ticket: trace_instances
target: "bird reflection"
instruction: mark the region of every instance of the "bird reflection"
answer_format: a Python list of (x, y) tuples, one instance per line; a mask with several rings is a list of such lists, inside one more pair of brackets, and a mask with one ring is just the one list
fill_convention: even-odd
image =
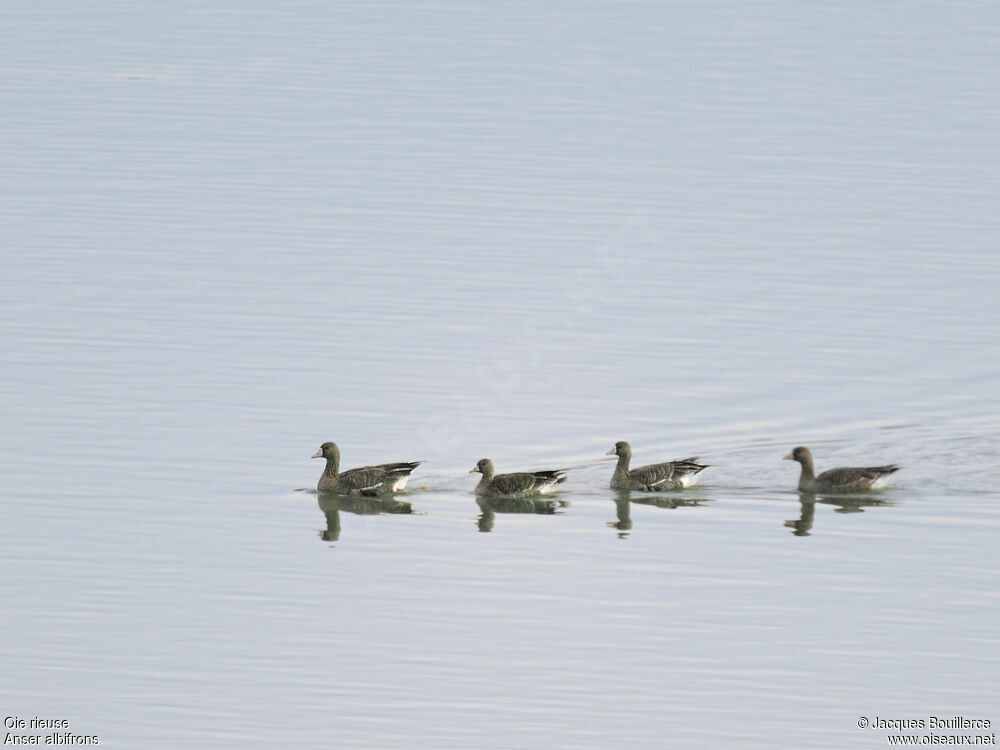
[[(633, 524), (630, 513), (631, 505), (628, 497), (619, 497), (614, 500), (616, 507), (617, 522), (607, 522), (609, 527), (618, 529), (618, 537), (623, 539), (628, 537)], [(619, 493), (623, 495), (628, 493)]]
[(485, 496), (477, 496), (476, 501), (481, 511), (481, 515), (477, 519), (477, 525), (480, 532), (489, 532), (493, 530), (496, 513), (553, 515), (561, 508), (569, 504), (565, 501), (537, 498), (522, 498), (516, 499)]
[(894, 502), (868, 495), (838, 496), (820, 496), (810, 493), (800, 492), (800, 518), (786, 520), (783, 526), (793, 529), (792, 533), (797, 536), (809, 536), (813, 527), (816, 503), (834, 506), (834, 511), (838, 513), (863, 513), (867, 507), (894, 506)]
[(809, 536), (813, 525), (815, 513), (815, 500), (814, 496), (803, 494), (800, 497), (801, 507), (799, 519), (791, 519), (784, 522), (785, 527), (794, 529), (793, 534), (797, 536)]
[(619, 538), (627, 538), (633, 526), (633, 522), (631, 518), (631, 504), (645, 505), (669, 509), (674, 509), (682, 507), (700, 507), (711, 500), (706, 497), (692, 497), (688, 495), (681, 496), (673, 493), (653, 494), (646, 492), (632, 492), (628, 490), (617, 490), (614, 499), (616, 507), (617, 521), (606, 522), (609, 527), (617, 529)]
[(411, 503), (397, 500), (392, 497), (374, 497), (341, 495), (327, 492), (319, 492), (317, 496), (319, 507), (326, 517), (327, 527), (325, 531), (320, 532), (320, 538), (325, 541), (336, 541), (340, 538), (341, 527), (340, 510), (359, 515), (398, 514), (411, 514), (413, 511)]

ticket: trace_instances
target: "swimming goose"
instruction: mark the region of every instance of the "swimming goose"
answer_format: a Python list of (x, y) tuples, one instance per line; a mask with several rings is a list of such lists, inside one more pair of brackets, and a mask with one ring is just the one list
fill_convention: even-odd
[(554, 470), (530, 472), (522, 472), (496, 475), (492, 461), (484, 458), (468, 473), (481, 473), (483, 477), (475, 489), (475, 495), (484, 495), (496, 498), (516, 499), (553, 491), (556, 485), (566, 480), (567, 476), (565, 470)]
[(628, 442), (620, 441), (605, 455), (618, 455), (618, 462), (610, 483), (612, 489), (652, 491), (683, 488), (695, 484), (697, 474), (708, 466), (698, 463), (698, 457), (692, 457), (676, 461), (653, 464), (630, 470), (631, 448)]
[(845, 467), (832, 469), (815, 476), (812, 455), (807, 447), (798, 446), (783, 459), (800, 462), (801, 472), (798, 487), (799, 491), (813, 493), (851, 493), (866, 492), (881, 488), (885, 483), (889, 475), (897, 471), (899, 467), (893, 464), (875, 467)]
[(347, 495), (362, 495), (367, 496), (390, 495), (403, 489), (412, 472), (421, 462), (403, 462), (361, 467), (339, 472), (340, 453), (336, 443), (326, 441), (311, 458), (326, 458), (326, 467), (317, 484), (317, 489), (322, 492), (330, 492)]

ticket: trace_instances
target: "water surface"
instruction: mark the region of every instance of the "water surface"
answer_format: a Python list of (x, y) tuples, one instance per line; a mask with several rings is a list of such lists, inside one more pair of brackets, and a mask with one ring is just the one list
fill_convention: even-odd
[[(997, 10), (979, 3), (919, 6), (589, 3), (575, 5), (339, 4), (304, 3), (26, 6), (1, 10), (0, 245), (5, 284), (0, 300), (0, 493), (8, 523), (1, 570), (4, 715), (61, 718), (110, 747), (735, 747), (875, 747), (887, 732), (857, 728), (858, 717), (963, 716), (996, 720), (998, 531), (999, 338)], [(322, 468), (307, 459), (325, 439), (340, 443), (345, 465), (424, 459), (405, 497), (414, 512), (373, 514), (360, 504), (332, 506), (311, 491)], [(556, 513), (483, 515), (467, 471), (483, 456), (504, 470), (573, 467)], [(900, 463), (892, 488), (872, 499), (800, 501), (796, 466), (779, 459), (797, 444), (811, 446), (818, 466)], [(602, 455), (619, 439), (631, 441), (637, 464), (697, 454), (710, 465), (699, 488), (625, 501), (607, 487), (613, 465)]]

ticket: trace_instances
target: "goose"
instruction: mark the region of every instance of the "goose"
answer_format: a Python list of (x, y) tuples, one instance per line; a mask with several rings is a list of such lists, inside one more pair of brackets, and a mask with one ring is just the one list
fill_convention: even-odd
[(628, 442), (620, 441), (605, 455), (618, 455), (618, 462), (609, 484), (612, 489), (651, 491), (670, 489), (678, 489), (690, 486), (696, 483), (696, 475), (709, 466), (698, 463), (698, 457), (692, 457), (675, 461), (653, 464), (630, 470), (631, 448)]
[(800, 462), (801, 470), (798, 486), (799, 491), (811, 493), (853, 493), (866, 492), (882, 488), (885, 484), (889, 475), (899, 470), (898, 466), (892, 464), (874, 467), (844, 467), (828, 470), (816, 476), (814, 472), (812, 455), (807, 447), (798, 446), (783, 459)]
[(311, 458), (326, 458), (326, 467), (317, 484), (317, 489), (322, 492), (330, 492), (347, 495), (362, 495), (367, 496), (390, 495), (404, 488), (412, 472), (422, 463), (421, 461), (392, 463), (355, 468), (339, 473), (340, 453), (336, 443), (326, 441)]
[(468, 473), (481, 473), (483, 477), (475, 489), (475, 495), (509, 499), (525, 498), (535, 494), (543, 494), (553, 491), (556, 485), (565, 481), (567, 477), (566, 470), (554, 470), (530, 472), (521, 472), (497, 475), (491, 459), (483, 458)]

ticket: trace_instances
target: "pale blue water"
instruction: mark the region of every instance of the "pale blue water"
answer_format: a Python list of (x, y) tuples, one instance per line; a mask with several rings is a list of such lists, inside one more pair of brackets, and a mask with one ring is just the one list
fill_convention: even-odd
[[(0, 415), (0, 493), (7, 522), (0, 569), (3, 715), (60, 718), (109, 747), (878, 747), (887, 731), (857, 728), (857, 718), (967, 717), (997, 720), (1000, 409), (1000, 283), (999, 10), (987, 4), (643, 4), (301, 4), (16, 4), (0, 9)], [(407, 494), (413, 515), (326, 514), (311, 491), (322, 468), (308, 458), (325, 439), (339, 442), (345, 465), (423, 459)], [(467, 471), (485, 455), (502, 471), (574, 466), (555, 515), (499, 514), (483, 525)], [(812, 447), (818, 467), (894, 462), (904, 466), (876, 503), (800, 506), (796, 466), (779, 459), (799, 443)], [(699, 454), (710, 465), (700, 487), (647, 503), (615, 504), (605, 452), (619, 439), (631, 441), (637, 464)]]

